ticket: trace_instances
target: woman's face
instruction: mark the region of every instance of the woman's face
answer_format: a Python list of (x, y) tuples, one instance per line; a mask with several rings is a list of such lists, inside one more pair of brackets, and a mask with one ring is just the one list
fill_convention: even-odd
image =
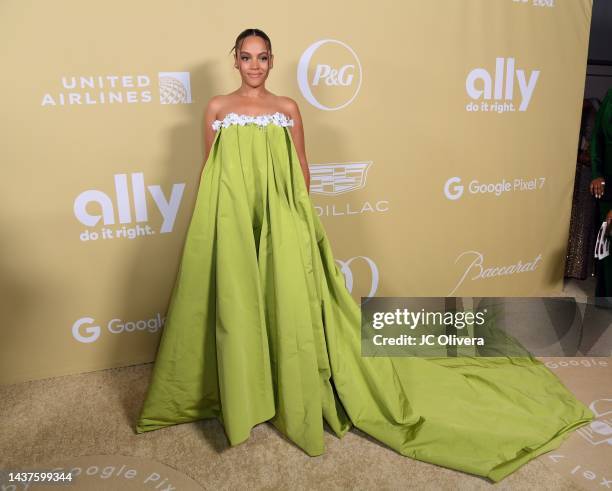
[(236, 64), (241, 75), (243, 82), (253, 87), (256, 87), (263, 84), (267, 78), (269, 71), (273, 65), (273, 55), (270, 55), (265, 42), (260, 36), (248, 36), (243, 40), (242, 45), (236, 55)]

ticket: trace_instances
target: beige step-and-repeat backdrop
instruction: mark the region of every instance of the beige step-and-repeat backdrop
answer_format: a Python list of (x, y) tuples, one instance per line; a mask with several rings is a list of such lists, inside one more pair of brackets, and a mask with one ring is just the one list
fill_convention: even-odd
[(210, 96), (235, 90), (241, 82), (229, 52), (239, 31), (258, 26), (270, 35), (276, 62), (266, 86), (273, 92), (293, 97), (302, 109), (313, 198), (354, 298), (373, 296), (444, 296), (537, 295), (561, 289), (573, 185), (592, 5), (590, 0), (309, 1), (305, 2), (190, 1), (171, 3), (154, 0), (89, 2), (75, 0), (39, 1), (3, 0), (0, 6), (3, 110), (1, 118), (2, 188), (0, 261), (3, 321), (0, 326), (0, 384), (152, 361), (159, 338), (203, 164), (203, 111)]

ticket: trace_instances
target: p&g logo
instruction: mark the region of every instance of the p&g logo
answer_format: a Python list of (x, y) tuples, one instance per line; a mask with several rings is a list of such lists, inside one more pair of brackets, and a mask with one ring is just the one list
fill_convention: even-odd
[[(297, 82), (303, 96), (311, 104), (319, 109), (328, 111), (341, 109), (353, 101), (360, 89), (362, 78), (362, 72), (361, 65), (356, 53), (346, 44), (340, 41), (331, 39), (326, 39), (315, 42), (306, 49), (299, 60), (297, 72)], [(312, 64), (312, 77), (308, 75)]]

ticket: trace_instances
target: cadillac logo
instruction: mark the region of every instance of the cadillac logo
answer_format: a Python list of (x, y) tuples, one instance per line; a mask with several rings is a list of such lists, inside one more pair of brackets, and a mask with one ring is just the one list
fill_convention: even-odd
[(319, 194), (333, 196), (349, 192), (364, 187), (366, 183), (366, 177), (368, 169), (372, 163), (372, 161), (357, 162), (326, 164), (315, 164), (309, 166), (310, 172), (310, 188), (311, 194)]

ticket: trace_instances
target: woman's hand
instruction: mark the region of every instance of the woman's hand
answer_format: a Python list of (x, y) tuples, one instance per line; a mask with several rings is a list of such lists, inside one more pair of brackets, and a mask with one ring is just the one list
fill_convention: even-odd
[(593, 180), (592, 181), (590, 185), (590, 191), (592, 195), (596, 198), (601, 198), (603, 194), (605, 185), (605, 182), (603, 178), (600, 177)]

